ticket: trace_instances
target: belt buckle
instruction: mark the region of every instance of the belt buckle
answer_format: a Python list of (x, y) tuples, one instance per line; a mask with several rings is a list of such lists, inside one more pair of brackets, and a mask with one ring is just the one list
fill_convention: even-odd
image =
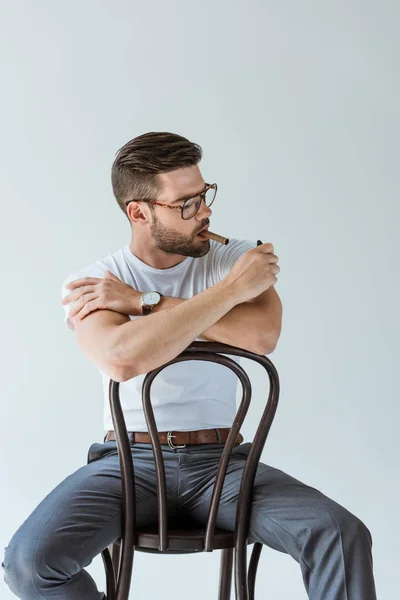
[(167, 433), (167, 438), (168, 444), (171, 449), (185, 448), (186, 446), (186, 444), (182, 445), (177, 445), (173, 444), (172, 439), (173, 438), (177, 436), (172, 435), (172, 433), (173, 432), (169, 431)]

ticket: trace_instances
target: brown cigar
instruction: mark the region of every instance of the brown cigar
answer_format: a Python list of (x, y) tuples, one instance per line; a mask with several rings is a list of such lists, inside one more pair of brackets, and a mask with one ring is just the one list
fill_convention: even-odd
[(229, 239), (212, 232), (208, 230), (202, 230), (201, 235), (225, 245), (229, 243)]

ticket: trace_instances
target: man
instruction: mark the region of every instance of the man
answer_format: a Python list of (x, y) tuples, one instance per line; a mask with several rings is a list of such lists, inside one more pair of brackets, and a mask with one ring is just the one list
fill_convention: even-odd
[[(135, 465), (138, 526), (153, 522), (157, 517), (156, 484), (153, 455), (142, 408), (141, 393), (144, 374), (176, 357), (196, 339), (223, 342), (265, 355), (273, 352), (281, 331), (282, 306), (274, 286), (279, 270), (273, 246), (232, 239), (226, 247), (201, 235), (200, 231), (209, 226), (217, 185), (205, 182), (199, 169), (202, 148), (177, 134), (152, 132), (133, 139), (119, 150), (111, 170), (114, 195), (131, 225), (131, 243), (71, 275), (63, 282), (62, 295), (68, 328), (74, 330), (81, 350), (100, 370), (104, 387), (105, 446), (98, 459), (78, 469), (53, 489), (15, 533), (4, 554), (5, 581), (17, 596), (26, 600), (36, 598), (99, 600), (104, 597), (84, 567), (121, 535), (121, 480), (108, 396), (109, 378), (120, 382), (120, 396)], [(375, 600), (370, 532), (361, 520), (318, 490), (269, 465), (260, 462), (255, 481), (249, 533), (251, 539), (292, 556), (300, 565), (305, 587), (312, 600)], [(152, 387), (152, 401), (165, 461), (170, 515), (184, 515), (205, 523), (211, 494), (223, 446), (236, 411), (236, 375), (221, 365), (204, 361), (190, 361), (169, 366), (158, 375)], [(233, 450), (220, 505), (216, 526), (233, 531), (241, 473), (250, 445), (238, 443)], [(168, 440), (167, 431), (177, 437)]]

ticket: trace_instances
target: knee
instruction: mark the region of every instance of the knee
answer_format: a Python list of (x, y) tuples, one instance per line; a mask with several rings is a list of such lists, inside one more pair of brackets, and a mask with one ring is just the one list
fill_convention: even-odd
[(351, 541), (355, 539), (365, 545), (368, 545), (371, 549), (372, 545), (372, 537), (371, 533), (369, 529), (363, 521), (353, 514), (349, 513), (351, 517), (348, 517), (349, 525), (348, 524), (350, 540)]
[(20, 596), (20, 591), (26, 584), (29, 579), (29, 562), (28, 555), (22, 544), (19, 544), (12, 538), (8, 545), (4, 549), (4, 557), (1, 564), (4, 575), (4, 580), (13, 593)]
[(35, 563), (32, 551), (32, 545), (28, 539), (20, 539), (16, 533), (4, 550), (4, 556), (1, 565), (3, 572), (4, 581), (13, 593), (20, 597), (35, 597), (34, 582), (34, 574)]
[(320, 525), (327, 531), (336, 532), (340, 533), (341, 538), (346, 544), (350, 544), (355, 540), (360, 541), (372, 547), (372, 538), (370, 530), (361, 519), (339, 504), (331, 500), (326, 506), (324, 502), (323, 508), (320, 512)]

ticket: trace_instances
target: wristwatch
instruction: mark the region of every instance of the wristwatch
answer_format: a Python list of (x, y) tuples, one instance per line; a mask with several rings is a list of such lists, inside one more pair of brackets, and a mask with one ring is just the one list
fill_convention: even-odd
[(142, 315), (146, 315), (150, 314), (153, 308), (158, 304), (164, 296), (160, 292), (154, 291), (150, 291), (142, 294), (141, 299)]

